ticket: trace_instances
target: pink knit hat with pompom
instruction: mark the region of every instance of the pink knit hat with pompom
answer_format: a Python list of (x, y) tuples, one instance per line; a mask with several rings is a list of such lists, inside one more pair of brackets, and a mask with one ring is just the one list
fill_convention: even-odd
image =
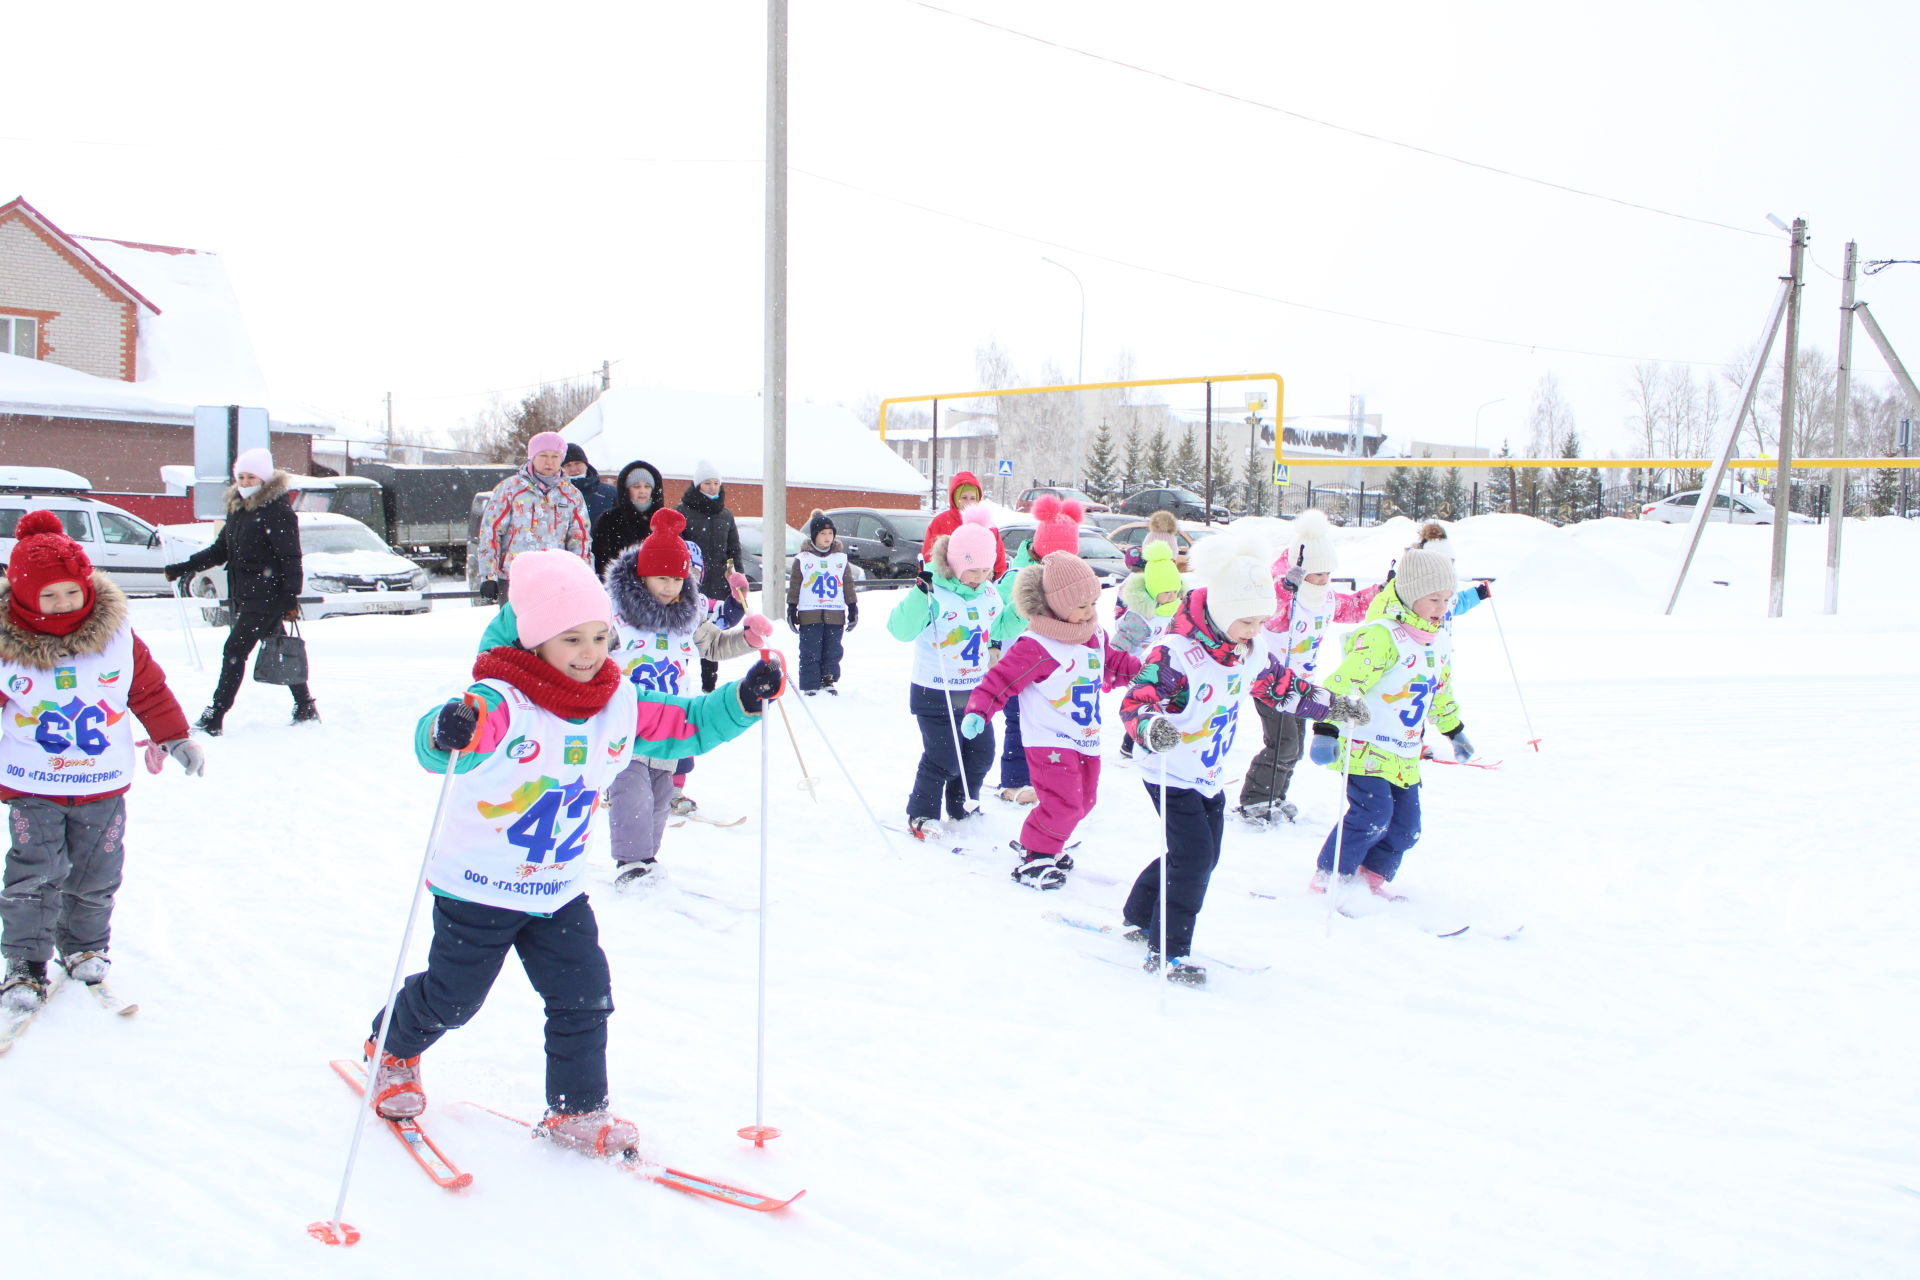
[(1055, 494), (1047, 493), (1034, 500), (1032, 512), (1038, 527), (1032, 541), (1032, 553), (1035, 559), (1042, 560), (1052, 552), (1078, 553), (1079, 527), (1085, 510), (1078, 501), (1063, 501)]
[(976, 505), (967, 509), (959, 526), (948, 536), (947, 559), (955, 576), (973, 569), (985, 569), (991, 572), (995, 565), (997, 553), (996, 538), (987, 511), (981, 506)]

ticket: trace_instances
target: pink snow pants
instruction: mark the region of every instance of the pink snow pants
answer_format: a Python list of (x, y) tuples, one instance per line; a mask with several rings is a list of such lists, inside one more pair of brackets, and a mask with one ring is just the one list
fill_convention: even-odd
[(1063, 850), (1080, 821), (1090, 812), (1096, 800), (1101, 758), (1063, 747), (1028, 747), (1024, 753), (1039, 801), (1023, 823), (1020, 842), (1029, 853), (1056, 855)]

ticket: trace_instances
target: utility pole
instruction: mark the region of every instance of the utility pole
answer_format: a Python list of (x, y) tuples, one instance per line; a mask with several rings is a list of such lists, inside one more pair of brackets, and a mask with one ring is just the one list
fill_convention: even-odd
[(785, 616), (787, 389), (786, 385), (787, 167), (787, 96), (788, 0), (768, 0), (768, 33), (765, 164), (766, 198), (765, 254), (764, 453), (762, 493), (761, 612), (776, 618)]
[(610, 361), (603, 359), (600, 376), (601, 390), (602, 394), (606, 393), (610, 388)]
[[(390, 390), (385, 395), (386, 419), (386, 461), (393, 462), (393, 455), (394, 433), (392, 403), (392, 394)], [(351, 450), (350, 441), (347, 445), (347, 451), (350, 456)]]
[(1772, 533), (1772, 555), (1768, 616), (1775, 619), (1783, 615), (1785, 565), (1791, 496), (1792, 432), (1795, 412), (1798, 327), (1807, 224), (1804, 218), (1795, 218), (1791, 228), (1790, 281), (1785, 322), (1782, 401), (1775, 484), (1776, 516)]
[[(1839, 458), (1846, 457), (1848, 427), (1850, 422), (1850, 395), (1851, 355), (1857, 260), (1857, 244), (1851, 241), (1846, 245), (1837, 364), (1837, 381), (1832, 456)], [(1837, 614), (1839, 574), (1848, 474), (1844, 468), (1831, 472), (1824, 604), (1824, 613)]]

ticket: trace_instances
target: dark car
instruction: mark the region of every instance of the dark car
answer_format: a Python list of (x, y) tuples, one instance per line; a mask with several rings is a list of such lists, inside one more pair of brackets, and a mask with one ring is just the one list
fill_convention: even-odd
[(920, 555), (927, 527), (933, 516), (928, 512), (847, 507), (828, 510), (838, 537), (846, 549), (850, 561), (862, 569), (867, 577), (882, 580), (895, 580), (915, 577), (921, 570)]
[[(749, 579), (749, 590), (759, 591), (762, 585), (763, 530), (761, 516), (738, 516), (735, 520), (740, 539), (743, 563), (738, 568)], [(781, 559), (782, 565), (804, 545), (804, 534), (788, 525), (785, 552)]]
[(1109, 510), (1108, 505), (1096, 501), (1082, 490), (1068, 486), (1036, 486), (1024, 490), (1016, 501), (1015, 510), (1023, 513), (1031, 511), (1033, 502), (1044, 494), (1053, 493), (1063, 501), (1071, 500), (1079, 502), (1086, 513), (1105, 512)]
[[(1156, 510), (1167, 510), (1180, 519), (1203, 521), (1207, 520), (1207, 508), (1203, 498), (1190, 490), (1174, 487), (1159, 487), (1140, 491), (1126, 498), (1120, 505), (1120, 510), (1142, 517), (1150, 516)], [(1232, 518), (1228, 509), (1216, 503), (1212, 509), (1212, 520), (1224, 522)]]

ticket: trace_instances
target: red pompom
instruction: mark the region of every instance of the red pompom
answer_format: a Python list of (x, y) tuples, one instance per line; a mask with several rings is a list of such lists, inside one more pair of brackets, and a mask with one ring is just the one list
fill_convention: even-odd
[(14, 534), (15, 538), (24, 538), (35, 535), (48, 534), (64, 535), (64, 528), (58, 516), (50, 510), (36, 510), (26, 514), (17, 524)]
[(1036, 522), (1044, 522), (1055, 518), (1061, 508), (1061, 501), (1058, 495), (1049, 492), (1039, 496), (1032, 504), (1031, 513)]
[(1084, 514), (1084, 506), (1078, 502), (1073, 500), (1067, 500), (1060, 505), (1060, 512), (1077, 526), (1082, 522)]
[(687, 522), (683, 513), (674, 508), (667, 508), (655, 513), (650, 522), (648, 531), (652, 534), (665, 534), (671, 536), (678, 536), (685, 530)]

